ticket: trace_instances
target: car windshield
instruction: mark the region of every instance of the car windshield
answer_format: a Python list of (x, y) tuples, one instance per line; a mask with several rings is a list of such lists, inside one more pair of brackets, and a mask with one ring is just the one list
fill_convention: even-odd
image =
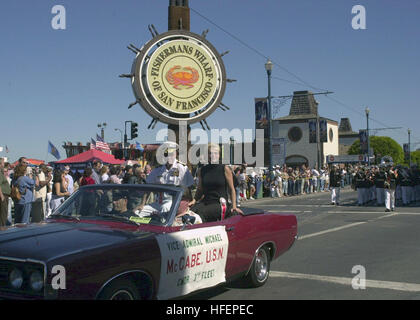
[(182, 191), (174, 187), (162, 187), (154, 185), (94, 185), (96, 186), (82, 187), (67, 200), (50, 216), (51, 218), (64, 217), (83, 219), (96, 219), (124, 221), (144, 224), (167, 225), (174, 219), (174, 210), (178, 199)]

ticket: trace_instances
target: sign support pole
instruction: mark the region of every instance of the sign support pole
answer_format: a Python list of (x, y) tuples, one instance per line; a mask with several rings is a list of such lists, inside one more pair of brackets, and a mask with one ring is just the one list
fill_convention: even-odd
[[(171, 0), (169, 1), (168, 16), (168, 31), (175, 30), (181, 30), (190, 31), (190, 9), (188, 4), (188, 0), (175, 1)], [(175, 134), (175, 141), (171, 141), (177, 143), (179, 148), (178, 151), (181, 151), (180, 144), (185, 142), (185, 137), (180, 138), (180, 128), (181, 124), (180, 123), (176, 125), (168, 124), (168, 130), (172, 130)], [(187, 126), (187, 147), (186, 149), (187, 153), (186, 157), (187, 161), (186, 165), (188, 166), (191, 171), (191, 165), (188, 158), (188, 152), (191, 146), (190, 136), (191, 128), (189, 124)], [(169, 140), (171, 139), (170, 134), (167, 139)], [(178, 1), (178, 5), (176, 4)], [(181, 149), (184, 150), (184, 148)]]

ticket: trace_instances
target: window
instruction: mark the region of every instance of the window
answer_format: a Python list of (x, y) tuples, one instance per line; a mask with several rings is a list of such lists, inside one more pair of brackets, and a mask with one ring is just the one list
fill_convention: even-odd
[(331, 143), (333, 140), (334, 135), (333, 132), (332, 128), (330, 128), (329, 133), (329, 139)]
[(289, 140), (293, 142), (298, 142), (302, 137), (302, 130), (298, 127), (291, 127), (293, 128), (289, 129), (288, 136)]

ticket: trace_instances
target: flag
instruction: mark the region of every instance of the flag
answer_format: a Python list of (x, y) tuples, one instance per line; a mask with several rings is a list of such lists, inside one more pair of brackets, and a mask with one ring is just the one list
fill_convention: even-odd
[(268, 139), (269, 137), (269, 132), (268, 128), (269, 120), (268, 103), (268, 99), (266, 98), (256, 98), (254, 99), (255, 103), (255, 119), (256, 121), (255, 126), (256, 130), (260, 129), (264, 130), (264, 139)]
[(405, 161), (409, 161), (410, 157), (410, 154), (409, 145), (410, 144), (406, 143), (404, 145), (403, 143), (404, 159)]
[(320, 141), (321, 142), (328, 142), (327, 127), (327, 120), (323, 119), (319, 121)]
[(141, 144), (136, 141), (136, 149), (140, 150), (142, 153), (144, 150), (144, 149)]
[(317, 121), (312, 119), (308, 121), (309, 127), (309, 143), (317, 143)]
[(368, 152), (368, 141), (367, 130), (359, 130), (359, 134), (360, 146), (361, 154), (367, 154)]
[(91, 137), (90, 149), (96, 149), (96, 144), (95, 139), (94, 141)]
[(96, 143), (96, 147), (97, 149), (101, 149), (110, 151), (110, 149), (109, 145), (105, 142), (104, 143), (104, 139), (97, 134), (96, 135), (97, 140)]
[(58, 160), (60, 159), (60, 155), (56, 147), (49, 141), (48, 142), (48, 152), (50, 153)]

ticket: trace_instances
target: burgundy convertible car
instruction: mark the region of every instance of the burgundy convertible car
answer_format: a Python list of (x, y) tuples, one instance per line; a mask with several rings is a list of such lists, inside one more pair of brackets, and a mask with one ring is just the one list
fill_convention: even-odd
[(249, 286), (256, 287), (263, 285), (269, 277), (270, 263), (291, 247), (297, 237), (297, 221), (295, 216), (267, 213), (253, 209), (243, 209), (244, 214), (232, 216), (217, 222), (201, 223), (197, 215), (181, 208), (183, 191), (180, 187), (159, 185), (95, 185), (81, 188), (67, 200), (45, 222), (28, 225), (18, 225), (0, 230), (0, 298), (15, 299), (168, 299), (182, 296), (240, 278)]

